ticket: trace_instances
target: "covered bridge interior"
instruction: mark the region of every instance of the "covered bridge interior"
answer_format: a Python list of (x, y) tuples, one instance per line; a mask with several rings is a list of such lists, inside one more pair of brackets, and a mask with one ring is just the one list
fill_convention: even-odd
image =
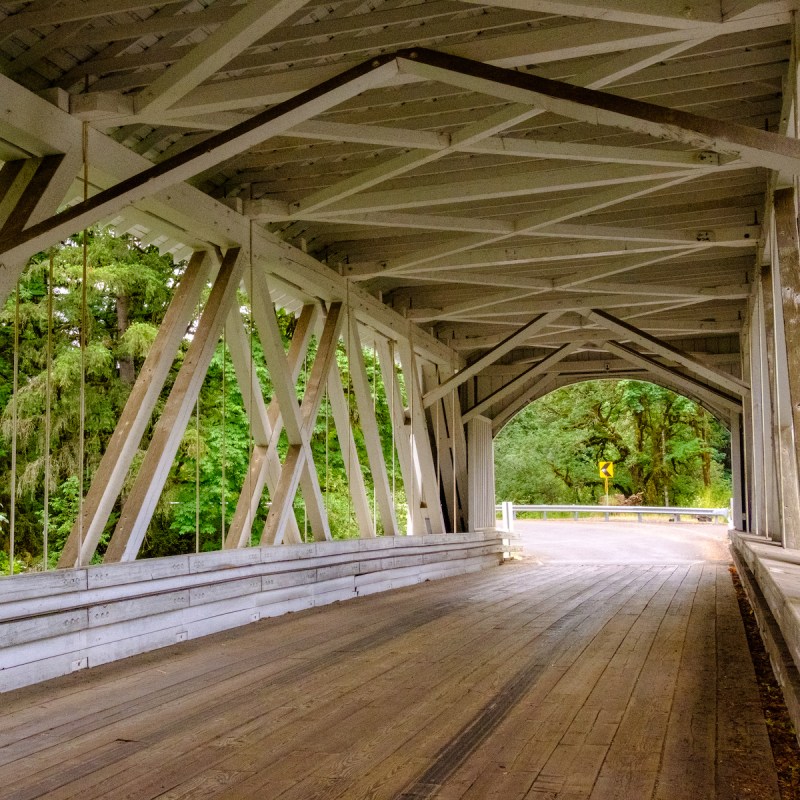
[[(10, 297), (29, 258), (97, 223), (189, 263), (94, 479), (82, 487), (80, 509), (56, 570), (0, 580), (3, 647), (0, 688), (7, 690), (288, 611), (496, 565), (508, 547), (496, 523), (491, 439), (515, 413), (556, 387), (592, 377), (635, 377), (664, 385), (697, 401), (731, 427), (736, 557), (764, 597), (793, 657), (800, 659), (790, 584), (782, 585), (768, 564), (782, 559), (788, 581), (800, 561), (800, 311), (798, 54), (800, 27), (795, 0), (335, 0), (323, 4), (304, 0), (3, 0), (0, 11), (0, 300)], [(250, 468), (220, 552), (136, 560), (222, 330), (251, 419)], [(362, 541), (334, 541), (308, 438), (326, 392), (344, 438), (349, 423), (335, 350), (342, 340), (369, 464), (348, 455), (348, 473)], [(408, 501), (407, 535), (402, 537), (364, 365), (363, 347), (373, 347), (391, 395), (393, 442)], [(100, 565), (89, 566), (152, 418), (152, 434)], [(236, 293), (246, 294), (275, 395), (263, 397)], [(295, 312), (299, 322), (287, 355), (276, 323), (274, 308)], [(166, 402), (157, 403), (188, 327), (192, 340)], [(301, 492), (315, 543), (303, 543), (292, 503)], [(318, 345), (300, 403), (295, 388), (311, 335)], [(433, 797), (434, 774), (402, 796)], [(375, 484), (375, 502), (368, 499), (361, 473), (367, 467)], [(259, 506), (270, 502), (264, 530), (252, 528)], [(282, 462), (275, 445), (282, 428), (290, 445)]]

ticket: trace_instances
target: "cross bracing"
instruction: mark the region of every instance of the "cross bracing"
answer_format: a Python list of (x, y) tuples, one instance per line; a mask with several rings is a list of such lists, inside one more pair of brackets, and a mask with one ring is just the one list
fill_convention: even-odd
[[(467, 426), (476, 417), (488, 417), (495, 432), (526, 403), (564, 383), (604, 375), (634, 375), (675, 387), (735, 425), (764, 403), (765, 387), (753, 385), (752, 321), (770, 315), (761, 272), (792, 248), (791, 225), (774, 227), (772, 193), (794, 185), (800, 175), (800, 146), (797, 141), (795, 2), (592, 3), (581, 0), (448, 0), (310, 3), (299, 0), (132, 2), (0, 2), (0, 295), (8, 297), (27, 258), (88, 225), (103, 222), (194, 265), (202, 284), (213, 279), (219, 307), (176, 310), (175, 330), (164, 327), (163, 372), (185, 314), (203, 313), (208, 348), (225, 332), (240, 384), (247, 384), (248, 347), (229, 297), (244, 285), (277, 394), (272, 404), (252, 402), (247, 410), (253, 427), (252, 481), (239, 497), (227, 546), (248, 544), (254, 508), (266, 491), (274, 507), (261, 542), (298, 541), (297, 523), (288, 509), (297, 492), (313, 512), (315, 538), (331, 536), (308, 455), (308, 432), (326, 392), (340, 427), (346, 418), (330, 354), (338, 341), (348, 349), (354, 398), (368, 434), (368, 468), (377, 479), (376, 504), (368, 510), (358, 476), (365, 465), (346, 461), (363, 536), (380, 515), (383, 530), (397, 532), (384, 461), (369, 415), (357, 340), (375, 348), (384, 371), (401, 370), (408, 394), (394, 393), (393, 444), (410, 500), (409, 527), (420, 534), (476, 526), (468, 517)], [(109, 557), (133, 559), (209, 354), (198, 349), (150, 444), (148, 470), (128, 499)], [(102, 486), (91, 487), (68, 562), (88, 559), (149, 402), (138, 402), (133, 434), (125, 420)], [(308, 317), (307, 330), (326, 344), (307, 396), (295, 409), (298, 355), (280, 353), (272, 326), (273, 305)], [(291, 454), (281, 463), (271, 441), (285, 427)], [(136, 398), (159, 391), (149, 374)]]

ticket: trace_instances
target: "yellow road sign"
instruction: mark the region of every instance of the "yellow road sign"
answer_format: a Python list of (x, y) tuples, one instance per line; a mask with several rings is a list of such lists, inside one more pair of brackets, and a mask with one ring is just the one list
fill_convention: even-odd
[(600, 477), (607, 478), (612, 478), (614, 474), (614, 462), (603, 461), (599, 461), (598, 465)]

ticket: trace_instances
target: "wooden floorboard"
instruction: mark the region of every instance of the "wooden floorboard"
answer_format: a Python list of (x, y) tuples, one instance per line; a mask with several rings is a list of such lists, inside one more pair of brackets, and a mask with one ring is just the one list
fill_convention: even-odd
[(726, 564), (540, 564), (528, 561), (477, 574), (438, 581), (262, 622), (0, 696), (0, 795), (6, 800), (181, 799), (402, 800), (551, 800), (778, 798), (775, 772), (736, 599)]

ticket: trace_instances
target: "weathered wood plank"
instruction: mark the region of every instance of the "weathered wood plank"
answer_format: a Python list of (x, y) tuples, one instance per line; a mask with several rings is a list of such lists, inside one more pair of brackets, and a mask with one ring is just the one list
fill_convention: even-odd
[[(530, 562), (403, 589), (268, 621), (38, 686), (6, 694), (0, 713), (0, 780), (8, 797), (91, 798), (291, 798), (436, 797), (442, 800), (618, 797), (725, 798), (757, 785), (769, 786), (774, 774), (737, 609), (725, 565), (540, 565)], [(360, 579), (379, 580), (380, 572), (359, 574), (344, 560), (324, 562), (336, 543), (317, 543), (301, 562), (328, 579), (317, 591), (333, 598), (355, 590)], [(412, 574), (419, 566), (398, 566), (398, 558), (424, 558), (426, 550), (403, 539), (377, 540), (374, 553), (360, 549), (372, 542), (354, 542), (350, 554), (368, 553), (391, 574)], [(316, 597), (275, 559), (277, 571), (261, 579), (300, 607)], [(434, 570), (480, 560), (483, 545), (475, 542), (471, 557), (420, 566)], [(442, 549), (449, 536), (429, 538)], [(257, 569), (258, 563), (240, 564), (235, 570)]]

